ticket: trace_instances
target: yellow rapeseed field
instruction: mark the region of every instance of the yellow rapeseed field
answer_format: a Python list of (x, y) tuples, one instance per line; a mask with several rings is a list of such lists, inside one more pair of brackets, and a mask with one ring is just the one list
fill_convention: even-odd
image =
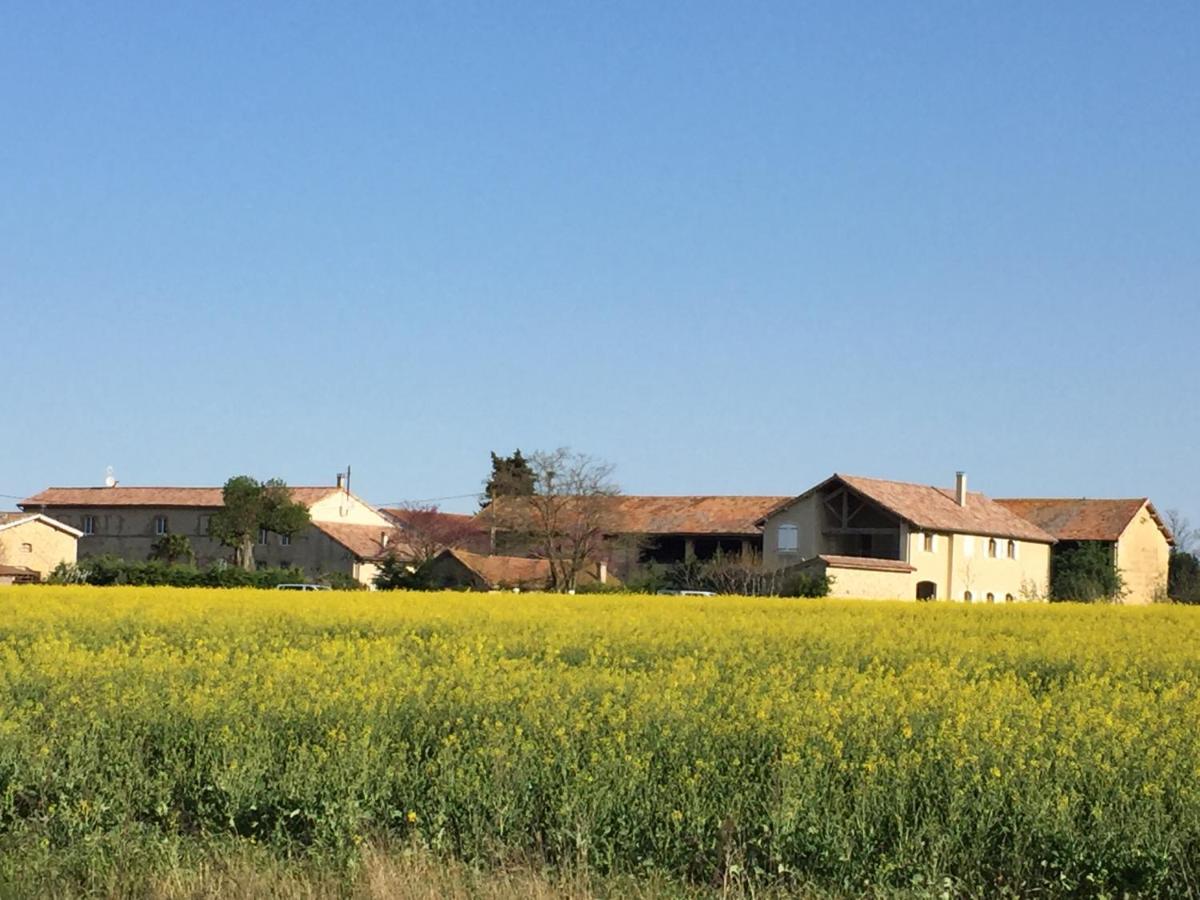
[(764, 599), (427, 593), (329, 594), (142, 588), (0, 588), (0, 874), (11, 880), (64, 858), (86, 873), (192, 843), (253, 842), (284, 858), (321, 856), (352, 866), (362, 845), (411, 842), (470, 862), (522, 857), (602, 872), (649, 872), (707, 883), (735, 876), (756, 883), (849, 893), (890, 890), (993, 894), (1134, 892), (1180, 896), (1200, 889), (1200, 609), (1028, 604), (999, 606)]

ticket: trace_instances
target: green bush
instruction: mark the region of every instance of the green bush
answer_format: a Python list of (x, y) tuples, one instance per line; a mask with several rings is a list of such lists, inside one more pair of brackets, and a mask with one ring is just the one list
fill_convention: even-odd
[(1051, 600), (1087, 602), (1118, 599), (1124, 592), (1123, 582), (1116, 567), (1110, 547), (1104, 542), (1080, 541), (1059, 543), (1052, 551), (1050, 592)]
[[(112, 555), (101, 555), (94, 557), (86, 557), (73, 565), (60, 564), (51, 573), (47, 581), (54, 584), (88, 584), (96, 586), (130, 585), (139, 586), (210, 587), (246, 587), (270, 589), (280, 584), (308, 581), (308, 575), (300, 568), (264, 568), (251, 572), (219, 562), (202, 568), (186, 564), (172, 564), (156, 560), (140, 561), (128, 560)], [(325, 578), (335, 578), (342, 573), (332, 573)], [(340, 582), (331, 586), (344, 590)]]

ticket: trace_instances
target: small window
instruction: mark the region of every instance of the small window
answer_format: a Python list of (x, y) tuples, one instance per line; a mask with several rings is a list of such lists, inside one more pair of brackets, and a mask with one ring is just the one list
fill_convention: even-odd
[(291, 544), (291, 536), (283, 533), (280, 537), (280, 546), (287, 546)]
[(1014, 602), (1015, 598), (1011, 593), (1005, 595), (1005, 602), (1010, 603)]
[(155, 516), (155, 531), (156, 535), (164, 535), (168, 533), (168, 521), (166, 516)]
[(1016, 560), (1017, 556), (1017, 546), (1015, 540), (1009, 540), (1007, 543), (1007, 558)]
[(972, 592), (968, 590), (964, 594), (964, 602), (972, 602), (973, 598)]
[(989, 603), (995, 603), (995, 598), (994, 593), (990, 592), (986, 594), (986, 601)]
[(988, 556), (991, 558), (996, 558), (997, 554), (997, 541), (993, 538), (988, 540)]
[(792, 524), (783, 524), (778, 527), (777, 532), (777, 548), (779, 552), (788, 553), (793, 553), (798, 551), (798, 530), (796, 525)]
[(33, 553), (33, 547), (31, 543), (22, 543), (21, 548), (22, 552), (27, 553)]
[(199, 534), (204, 535), (211, 535), (211, 515), (201, 515), (199, 518)]
[(923, 544), (925, 552), (934, 552), (935, 548), (935, 534), (926, 531), (923, 538)]
[(82, 521), (82, 530), (85, 535), (91, 535), (95, 533), (95, 517), (92, 515), (84, 515)]
[(260, 528), (258, 538), (258, 545), (266, 545), (267, 543), (269, 531), (264, 528)]

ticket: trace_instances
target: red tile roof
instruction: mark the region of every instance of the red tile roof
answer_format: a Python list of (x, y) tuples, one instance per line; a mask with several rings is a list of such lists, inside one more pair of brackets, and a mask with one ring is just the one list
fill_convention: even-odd
[[(608, 499), (609, 508), (606, 514), (606, 530), (613, 534), (656, 535), (723, 535), (751, 537), (761, 535), (761, 529), (756, 523), (771, 510), (791, 498), (778, 496), (710, 495), (657, 496), (637, 495), (618, 495)], [(489, 506), (476, 515), (476, 519), (485, 527), (489, 525), (493, 515)]]
[(1015, 514), (1033, 523), (1061, 540), (1073, 540), (1116, 541), (1140, 510), (1145, 506), (1168, 542), (1174, 544), (1173, 535), (1146, 498), (1125, 499), (1011, 498), (995, 501)]
[(543, 587), (548, 583), (550, 576), (550, 566), (547, 560), (505, 556), (485, 556), (458, 549), (446, 549), (442, 554), (449, 554), (477, 575), (491, 587), (506, 586), (534, 586)]
[(956, 502), (954, 489), (881, 479), (837, 474), (775, 509), (772, 513), (785, 509), (799, 500), (838, 481), (921, 530), (961, 533), (1019, 539), (1042, 543), (1053, 543), (1056, 538), (1034, 524), (1020, 517), (979, 492), (968, 492), (966, 506), (961, 506)]
[[(112, 488), (104, 487), (72, 488), (68, 487), (51, 487), (22, 501), (17, 505), (33, 511), (41, 507), (160, 507), (218, 508), (223, 505), (222, 487), (133, 487), (117, 486)], [(320, 487), (290, 487), (293, 499), (310, 506), (341, 489), (330, 486)]]
[(859, 557), (821, 554), (817, 557), (831, 567), (839, 568), (908, 573), (916, 571), (915, 567), (899, 560), (865, 557)]
[[(384, 529), (375, 525), (353, 524), (339, 522), (313, 521), (312, 526), (352, 552), (359, 560), (377, 560), (385, 558), (390, 554), (395, 554), (403, 558), (408, 550), (403, 543), (403, 534), (397, 529)], [(382, 537), (386, 531), (388, 538), (388, 544), (384, 545)]]

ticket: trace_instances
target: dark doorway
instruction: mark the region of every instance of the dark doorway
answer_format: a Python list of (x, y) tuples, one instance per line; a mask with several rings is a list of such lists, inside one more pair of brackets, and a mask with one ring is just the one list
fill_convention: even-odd
[(917, 583), (916, 588), (916, 600), (932, 600), (937, 598), (937, 588), (935, 583), (930, 581), (922, 581)]

